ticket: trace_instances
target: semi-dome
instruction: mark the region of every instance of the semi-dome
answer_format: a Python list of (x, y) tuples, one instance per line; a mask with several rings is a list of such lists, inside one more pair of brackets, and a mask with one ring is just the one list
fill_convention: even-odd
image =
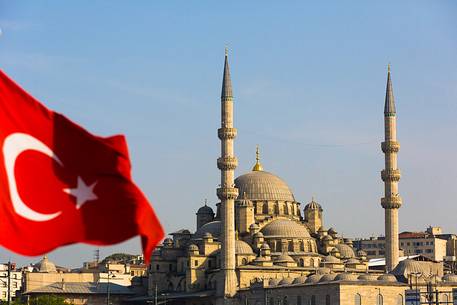
[(377, 281), (377, 280), (379, 276), (378, 274), (369, 274), (365, 273), (367, 274), (363, 274), (358, 277), (359, 280), (364, 281)]
[(337, 274), (333, 273), (329, 273), (331, 274), (327, 274), (323, 275), (319, 281), (320, 282), (329, 282), (334, 281), (337, 276)]
[(355, 253), (352, 247), (349, 246), (345, 244), (336, 244), (335, 247), (336, 248), (339, 250), (340, 256), (341, 258), (346, 259), (355, 258)]
[(286, 219), (277, 219), (268, 224), (264, 227), (261, 230), (265, 237), (270, 238), (276, 237), (301, 238), (309, 238), (310, 234), (305, 226), (296, 222), (292, 220)]
[(314, 274), (310, 276), (306, 279), (305, 283), (308, 284), (313, 284), (318, 283), (320, 279), (323, 275), (319, 274)]
[(290, 277), (289, 277), (282, 279), (279, 283), (279, 285), (289, 285), (293, 283), (294, 279)]
[(293, 263), (295, 262), (293, 258), (286, 253), (283, 253), (273, 261), (276, 263)]
[(303, 275), (294, 279), (293, 284), (304, 284), (306, 282), (307, 276), (305, 275)]
[(219, 238), (221, 234), (221, 222), (219, 221), (214, 221), (207, 223), (202, 226), (196, 231), (194, 235), (194, 239), (204, 238), (205, 233), (211, 233), (211, 235), (215, 238)]
[(398, 265), (393, 269), (391, 273), (396, 276), (401, 280), (408, 280), (410, 274), (415, 274), (427, 275), (432, 274), (438, 274), (439, 272), (437, 266), (433, 262), (419, 261), (414, 260), (410, 259), (405, 259), (398, 263)]
[(337, 264), (341, 263), (340, 259), (337, 258), (331, 255), (327, 255), (329, 256), (325, 256), (322, 262), (325, 264)]
[(395, 276), (391, 274), (384, 274), (378, 277), (379, 282), (380, 281), (391, 282), (397, 282), (397, 280)]
[(239, 194), (243, 194), (244, 198), (249, 200), (284, 201), (295, 201), (295, 199), (292, 192), (286, 183), (282, 179), (275, 175), (266, 171), (256, 170), (240, 176), (235, 179), (235, 186), (239, 189)]
[(235, 253), (241, 255), (254, 255), (254, 253), (250, 245), (244, 241), (240, 240), (236, 240), (235, 243)]
[(39, 262), (37, 266), (36, 266), (39, 272), (46, 273), (53, 273), (57, 272), (55, 264), (48, 259), (47, 255), (46, 254), (40, 262)]
[(346, 273), (341, 273), (336, 276), (335, 281), (357, 281), (358, 279), (358, 275), (350, 273), (348, 273), (344, 272)]

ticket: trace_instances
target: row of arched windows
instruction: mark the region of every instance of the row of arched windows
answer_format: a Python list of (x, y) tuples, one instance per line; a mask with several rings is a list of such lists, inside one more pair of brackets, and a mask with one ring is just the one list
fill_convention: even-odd
[[(354, 298), (354, 305), (364, 305), (364, 303), (362, 301), (362, 297), (361, 295), (357, 293)], [(376, 305), (384, 305), (384, 298), (382, 294), (377, 294), (376, 299)], [(396, 300), (394, 305), (402, 305), (404, 304), (404, 300), (403, 295), (399, 294), (398, 296), (397, 294)]]

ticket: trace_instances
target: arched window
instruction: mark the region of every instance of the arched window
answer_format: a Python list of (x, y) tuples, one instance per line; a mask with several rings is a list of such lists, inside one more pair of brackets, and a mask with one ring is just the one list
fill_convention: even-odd
[(279, 214), (279, 203), (276, 203), (275, 206), (275, 214)]
[(380, 294), (377, 295), (377, 300), (376, 305), (383, 305), (383, 296)]
[(288, 300), (287, 296), (284, 296), (283, 303), (283, 305), (288, 305)]
[(302, 305), (302, 296), (297, 296), (297, 305)]
[(268, 202), (264, 202), (263, 205), (263, 214), (268, 214)]
[(282, 252), (282, 249), (281, 242), (277, 241), (276, 244), (276, 252)]
[(288, 251), (290, 252), (294, 252), (294, 246), (293, 241), (289, 240), (291, 241), (288, 241)]
[(442, 300), (444, 303), (445, 304), (449, 303), (449, 296), (447, 294), (443, 294), (442, 296)]
[(299, 265), (300, 267), (304, 267), (304, 260), (305, 259), (301, 258), (299, 260)]
[(242, 260), (242, 265), (247, 265), (247, 260), (248, 259), (244, 258)]
[(396, 301), (396, 305), (401, 305), (405, 304), (403, 302), (403, 297), (400, 293), (397, 297)]
[(284, 208), (284, 214), (288, 215), (289, 213), (289, 207), (288, 203), (285, 203)]
[(361, 301), (361, 295), (357, 293), (358, 294), (355, 294), (354, 304), (356, 305), (360, 305), (362, 304)]
[(326, 295), (326, 303), (324, 304), (328, 305), (331, 305), (330, 300), (330, 295)]
[(304, 242), (302, 239), (300, 242), (300, 251), (304, 252), (305, 251), (305, 247)]
[(168, 284), (168, 291), (173, 291), (173, 286), (171, 282)]

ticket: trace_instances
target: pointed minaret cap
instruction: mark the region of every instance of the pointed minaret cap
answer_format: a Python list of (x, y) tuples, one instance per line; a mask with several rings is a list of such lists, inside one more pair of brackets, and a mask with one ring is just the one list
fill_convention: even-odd
[(263, 168), (260, 162), (260, 156), (259, 145), (257, 145), (256, 150), (256, 162), (253, 168), (252, 167), (252, 171), (263, 171)]
[(390, 68), (390, 62), (388, 65), (388, 72), (387, 81), (386, 92), (385, 103), (384, 112), (385, 116), (393, 116), (396, 114), (394, 98), (393, 93), (391, 77)]
[(222, 99), (231, 98), (233, 97), (232, 90), (232, 86), (229, 68), (228, 59), (228, 48), (225, 48), (225, 57), (224, 70), (222, 88), (221, 97)]

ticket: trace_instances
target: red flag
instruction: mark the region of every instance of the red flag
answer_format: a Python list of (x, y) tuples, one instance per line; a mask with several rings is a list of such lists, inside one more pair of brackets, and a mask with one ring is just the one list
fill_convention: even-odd
[(48, 109), (22, 89), (0, 70), (0, 244), (15, 252), (26, 255), (40, 255), (48, 252), (59, 246), (80, 242), (98, 245), (106, 245), (120, 242), (136, 235), (141, 235), (145, 261), (149, 261), (151, 252), (164, 235), (162, 227), (145, 196), (133, 182), (131, 176), (131, 167), (125, 138), (119, 135), (107, 138), (94, 136), (62, 115)]

